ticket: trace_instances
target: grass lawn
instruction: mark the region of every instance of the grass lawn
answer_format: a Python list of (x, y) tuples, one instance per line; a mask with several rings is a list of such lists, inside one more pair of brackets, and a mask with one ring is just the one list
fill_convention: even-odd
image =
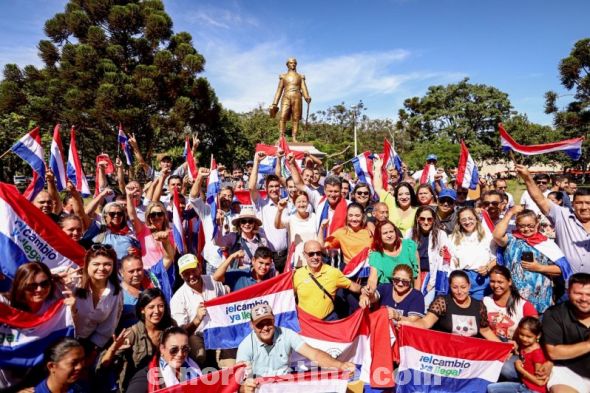
[(514, 201), (518, 204), (520, 200), (522, 194), (526, 189), (526, 188), (523, 182), (522, 182), (518, 179), (511, 179), (507, 181), (508, 192), (513, 195)]

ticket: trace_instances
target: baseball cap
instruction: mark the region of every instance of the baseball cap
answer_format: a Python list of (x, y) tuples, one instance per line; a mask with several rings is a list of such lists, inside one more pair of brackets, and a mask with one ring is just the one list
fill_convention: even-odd
[(437, 161), (437, 156), (434, 154), (430, 154), (429, 156), (428, 154), (426, 161), (430, 161), (432, 160)]
[(196, 256), (192, 254), (185, 254), (178, 259), (179, 273), (181, 274), (185, 271), (189, 269), (192, 269), (197, 268), (198, 264), (198, 260)]
[(264, 303), (263, 304), (259, 304), (254, 307), (251, 312), (251, 320), (254, 325), (263, 320), (268, 319), (274, 319), (274, 315), (271, 308), (268, 304)]
[(446, 197), (456, 201), (457, 197), (455, 190), (448, 188), (444, 188), (439, 194), (438, 196), (439, 200), (442, 198)]

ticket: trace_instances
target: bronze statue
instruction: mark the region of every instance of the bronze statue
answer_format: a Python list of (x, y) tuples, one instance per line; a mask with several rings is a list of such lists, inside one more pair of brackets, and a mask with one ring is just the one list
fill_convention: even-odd
[(293, 142), (298, 142), (296, 140), (299, 122), (302, 117), (302, 96), (308, 104), (308, 109), (311, 101), (305, 81), (305, 76), (296, 72), (297, 60), (294, 58), (289, 58), (286, 63), (288, 70), (287, 72), (279, 76), (279, 82), (272, 105), (269, 110), (270, 116), (274, 118), (278, 111), (278, 104), (282, 95), (281, 106), (281, 115), (279, 125), (281, 136), (285, 136), (286, 125), (287, 121), (291, 119), (292, 125), (292, 136)]

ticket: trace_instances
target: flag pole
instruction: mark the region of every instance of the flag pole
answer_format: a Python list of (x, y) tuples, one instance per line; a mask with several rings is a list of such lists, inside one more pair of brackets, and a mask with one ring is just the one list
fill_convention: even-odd
[(1, 159), (13, 150), (9, 149), (6, 151), (1, 155), (0, 154), (0, 159)]

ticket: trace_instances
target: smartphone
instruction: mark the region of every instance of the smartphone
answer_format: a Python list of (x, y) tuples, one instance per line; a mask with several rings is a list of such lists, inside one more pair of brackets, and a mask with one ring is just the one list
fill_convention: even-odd
[(533, 262), (533, 255), (532, 251), (523, 251), (521, 255), (521, 261), (529, 262)]

